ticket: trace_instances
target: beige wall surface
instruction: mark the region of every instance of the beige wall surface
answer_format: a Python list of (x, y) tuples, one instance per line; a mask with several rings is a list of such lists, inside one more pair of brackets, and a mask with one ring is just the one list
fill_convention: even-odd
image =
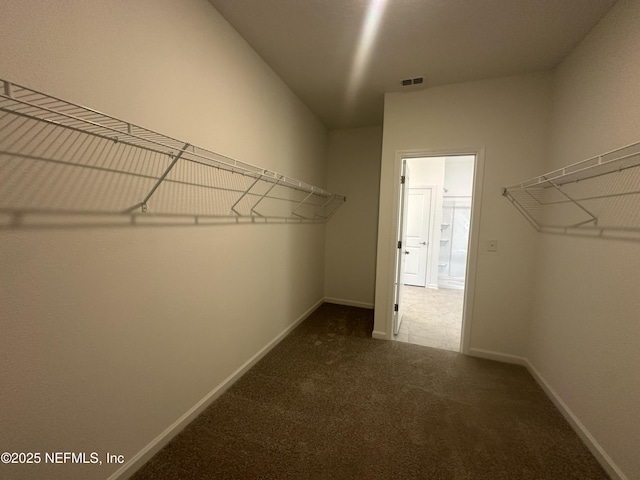
[[(396, 158), (398, 151), (468, 153), (469, 149), (484, 149), (484, 180), (481, 210), (476, 285), (470, 344), (472, 348), (522, 356), (526, 342), (536, 250), (536, 244), (528, 224), (501, 195), (501, 188), (533, 175), (538, 169), (539, 159), (545, 157), (547, 149), (551, 78), (549, 74), (533, 74), (432, 88), (421, 92), (387, 94), (385, 100), (385, 119), (383, 141), (376, 285), (376, 306), (375, 329), (378, 334), (389, 335), (392, 297), (389, 278), (392, 279), (399, 173)], [(487, 252), (486, 241), (497, 238), (499, 245), (498, 252)]]
[(359, 306), (373, 307), (374, 301), (376, 244), (379, 192), (380, 162), (382, 131), (380, 127), (333, 130), (329, 133), (328, 155), (328, 187), (330, 191), (346, 195), (347, 201), (326, 226), (326, 249), (325, 294), (328, 300)]
[[(531, 74), (386, 95), (384, 127), (328, 132), (205, 0), (139, 2), (0, 0), (0, 76), (216, 151), (347, 195), (348, 201), (327, 225), (236, 225), (24, 230), (0, 230), (0, 427), (5, 451), (59, 451), (115, 453), (131, 458), (324, 296), (366, 305), (377, 304), (375, 331), (389, 337), (397, 197), (397, 151), (436, 153), (484, 149), (484, 179), (471, 348), (528, 358), (626, 477), (640, 480), (640, 465), (635, 446), (640, 444), (640, 361), (637, 280), (640, 257), (638, 243), (533, 234), (531, 227), (501, 195), (499, 188), (637, 140), (640, 124), (640, 1), (622, 0), (553, 74)], [(29, 466), (2, 466), (9, 478), (106, 479), (118, 466), (47, 465)], [(498, 239), (498, 253), (486, 251), (487, 240)]]
[[(0, 386), (0, 427), (3, 451), (120, 453), (129, 460), (324, 296), (324, 225), (208, 225), (202, 226), (90, 228), (0, 231)], [(205, 0), (112, 2), (94, 0), (46, 2), (27, 0), (0, 2), (0, 77), (82, 104), (203, 147), (325, 187), (327, 130)], [(2, 465), (1, 478), (105, 479), (117, 469), (119, 465)]]
[[(541, 235), (537, 285), (530, 339), (529, 356), (531, 362), (563, 400), (618, 468), (629, 479), (640, 479), (640, 458), (637, 453), (640, 442), (640, 300), (639, 289), (640, 243), (550, 235)], [(544, 171), (564, 166), (640, 140), (640, 1), (621, 0), (555, 72), (551, 160)]]

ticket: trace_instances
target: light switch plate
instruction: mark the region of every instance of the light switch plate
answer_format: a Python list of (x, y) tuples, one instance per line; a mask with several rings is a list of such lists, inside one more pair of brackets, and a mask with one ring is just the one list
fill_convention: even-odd
[(498, 241), (496, 240), (489, 240), (487, 243), (487, 251), (492, 252), (497, 252), (498, 246)]

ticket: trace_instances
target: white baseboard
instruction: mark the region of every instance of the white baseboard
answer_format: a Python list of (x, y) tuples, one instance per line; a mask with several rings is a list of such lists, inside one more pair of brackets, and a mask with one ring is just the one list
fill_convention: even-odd
[[(134, 456), (106, 480), (125, 480), (129, 478), (159, 451), (165, 446), (185, 427), (213, 402), (238, 380), (254, 365), (280, 342), (296, 327), (325, 302), (365, 308), (373, 308), (359, 302), (341, 303), (347, 301), (325, 297), (310, 308), (221, 383)], [(483, 349), (469, 348), (470, 356), (525, 366), (550, 399), (569, 423), (609, 475), (614, 480), (628, 480), (628, 478), (614, 462), (573, 412), (527, 358)], [(373, 331), (372, 338), (386, 340), (387, 336), (385, 332)]]
[(389, 338), (387, 336), (386, 332), (383, 332), (375, 331), (375, 329), (372, 333), (372, 338), (382, 340), (388, 340)]
[(184, 428), (215, 400), (238, 380), (254, 365), (290, 333), (296, 327), (325, 302), (321, 299), (273, 339), (197, 403), (179, 418), (113, 474), (106, 480), (125, 480), (129, 478), (178, 434)]
[(370, 309), (374, 309), (374, 304), (370, 303), (341, 299), (330, 297), (325, 297), (324, 300), (327, 303), (337, 304), (340, 305), (356, 307)]
[(531, 363), (526, 358), (526, 367), (540, 386), (569, 423), (605, 470), (613, 480), (628, 480), (628, 478), (613, 461), (587, 429), (558, 394)]
[(469, 348), (469, 355), (475, 357), (487, 359), (501, 362), (526, 366), (527, 364), (527, 359), (523, 357), (492, 351), (481, 349), (473, 348)]
[(587, 429), (573, 412), (535, 367), (531, 363), (528, 358), (492, 351), (474, 348), (469, 348), (469, 355), (471, 356), (525, 366), (530, 373), (546, 394), (558, 409), (604, 469), (613, 480), (629, 480), (626, 476), (613, 461)]

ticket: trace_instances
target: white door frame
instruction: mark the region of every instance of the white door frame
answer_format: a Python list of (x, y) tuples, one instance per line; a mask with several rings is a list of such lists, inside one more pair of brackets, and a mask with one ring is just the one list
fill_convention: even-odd
[[(473, 320), (473, 313), (478, 252), (479, 248), (479, 232), (484, 166), (484, 147), (468, 148), (452, 148), (409, 150), (396, 150), (395, 157), (393, 175), (394, 180), (400, 178), (403, 159), (425, 157), (439, 157), (469, 155), (475, 155), (470, 231), (469, 236), (469, 251), (467, 261), (462, 324), (461, 347), (460, 351), (464, 354), (469, 354), (469, 350)], [(391, 236), (388, 243), (394, 247), (393, 255), (390, 255), (390, 267), (384, 286), (386, 292), (384, 299), (394, 299), (395, 278), (397, 267), (395, 260), (395, 253), (397, 229), (393, 227), (387, 234)], [(374, 337), (392, 340), (393, 336), (393, 303), (387, 301), (383, 302), (376, 299), (376, 315), (384, 315), (387, 331), (382, 335), (374, 333)], [(395, 218), (392, 224), (396, 227), (400, 203), (398, 182), (394, 192), (392, 206)]]

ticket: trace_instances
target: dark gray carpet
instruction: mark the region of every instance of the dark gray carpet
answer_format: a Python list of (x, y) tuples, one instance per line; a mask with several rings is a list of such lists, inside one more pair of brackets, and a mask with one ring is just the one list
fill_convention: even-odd
[(134, 480), (219, 479), (573, 479), (585, 480), (609, 478), (524, 367), (467, 357), (455, 353), (397, 342), (371, 340), (372, 311), (326, 304), (305, 321), (138, 472)]

